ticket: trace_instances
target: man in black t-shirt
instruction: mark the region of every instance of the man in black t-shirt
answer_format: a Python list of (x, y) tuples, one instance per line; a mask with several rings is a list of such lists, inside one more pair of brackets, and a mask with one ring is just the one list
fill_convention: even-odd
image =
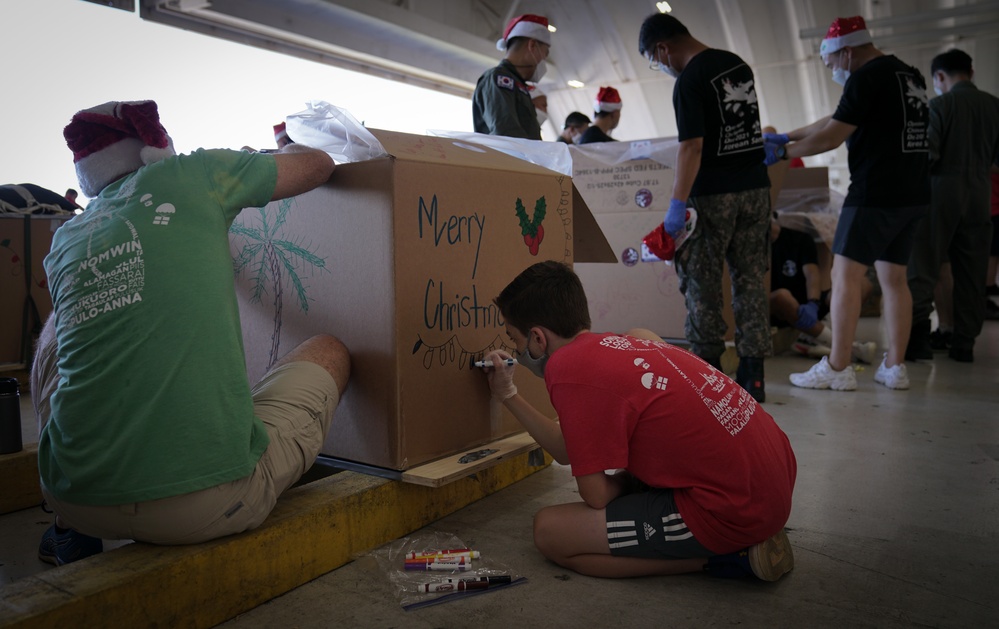
[(618, 126), (621, 117), (622, 103), (619, 92), (614, 87), (601, 87), (594, 102), (594, 121), (585, 131), (579, 141), (579, 145), (594, 143), (615, 141), (609, 133)]
[(804, 373), (790, 374), (792, 385), (808, 388), (848, 390), (856, 389), (856, 376), (851, 364), (851, 350), (861, 309), (860, 286), (868, 265), (874, 264), (883, 293), (885, 322), (888, 332), (888, 350), (873, 379), (891, 389), (907, 389), (910, 384), (903, 358), (911, 325), (911, 297), (905, 276), (916, 227), (929, 205), (927, 128), (928, 116), (925, 81), (918, 70), (875, 48), (862, 17), (857, 16), (834, 21), (820, 47), (823, 63), (832, 70), (834, 80), (844, 85), (844, 91), (834, 115), (786, 134), (765, 134), (767, 162), (822, 153), (847, 143), (851, 181), (837, 227), (833, 248), (832, 304), (833, 345), (831, 355)]
[(769, 264), (770, 184), (765, 165), (754, 73), (742, 59), (730, 52), (712, 49), (692, 37), (685, 26), (669, 14), (654, 14), (643, 22), (639, 37), (639, 51), (651, 65), (676, 79), (673, 96), (680, 144), (671, 201), (663, 223), (666, 231), (675, 237), (683, 228), (688, 204), (698, 212), (698, 228), (677, 253), (675, 261), (687, 308), (685, 335), (694, 353), (719, 369), (727, 325), (723, 318), (722, 274), (724, 261), (728, 263), (731, 278), (739, 364), (736, 379), (759, 403), (765, 400), (763, 360), (772, 353), (765, 275)]
[(591, 124), (590, 118), (578, 111), (573, 111), (565, 119), (563, 130), (557, 141), (570, 145), (578, 143), (582, 136)]

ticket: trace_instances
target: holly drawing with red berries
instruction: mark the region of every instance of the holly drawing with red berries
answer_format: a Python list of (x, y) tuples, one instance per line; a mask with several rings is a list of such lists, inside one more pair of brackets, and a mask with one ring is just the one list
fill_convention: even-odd
[(537, 256), (539, 251), (539, 247), (544, 237), (544, 229), (542, 223), (546, 214), (546, 202), (543, 196), (536, 201), (533, 216), (528, 218), (525, 207), (519, 197), (516, 202), (516, 214), (519, 220), (525, 244), (528, 246), (531, 255)]

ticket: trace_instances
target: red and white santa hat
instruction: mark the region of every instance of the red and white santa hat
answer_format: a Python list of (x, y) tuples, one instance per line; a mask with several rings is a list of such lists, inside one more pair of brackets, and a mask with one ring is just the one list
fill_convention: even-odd
[(617, 111), (622, 109), (622, 101), (619, 93), (614, 87), (600, 87), (598, 94), (594, 102), (594, 112), (610, 112)]
[(524, 14), (511, 19), (506, 28), (501, 39), (497, 41), (496, 46), (498, 50), (503, 51), (507, 50), (507, 44), (510, 39), (517, 37), (527, 37), (549, 45), (551, 42), (548, 19), (542, 16), (530, 14)]
[(820, 46), (820, 53), (824, 61), (826, 56), (845, 47), (859, 46), (865, 44), (872, 43), (872, 38), (864, 20), (860, 15), (846, 18), (838, 18), (834, 20)]
[(68, 147), (73, 151), (75, 167), (82, 192), (88, 197), (96, 197), (109, 184), (121, 177), (147, 165), (175, 155), (172, 141), (159, 121), (158, 109), (154, 100), (129, 102), (110, 102), (77, 112), (63, 131)]

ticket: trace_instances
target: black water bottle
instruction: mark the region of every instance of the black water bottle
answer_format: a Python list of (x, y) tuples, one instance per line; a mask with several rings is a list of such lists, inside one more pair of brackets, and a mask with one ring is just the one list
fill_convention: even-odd
[(22, 441), (19, 390), (19, 384), (17, 378), (0, 378), (0, 454), (9, 454), (18, 452), (22, 450)]

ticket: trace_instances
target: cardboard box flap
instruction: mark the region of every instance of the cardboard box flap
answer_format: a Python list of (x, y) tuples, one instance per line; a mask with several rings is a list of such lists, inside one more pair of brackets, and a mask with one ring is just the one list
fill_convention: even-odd
[(617, 259), (606, 237), (596, 221), (591, 211), (574, 184), (572, 188), (573, 200), (573, 217), (575, 225), (573, 237), (574, 253), (574, 262), (593, 262), (616, 263)]
[(396, 159), (455, 166), (459, 166), (533, 174), (549, 175), (554, 174), (551, 170), (506, 154), (489, 147), (469, 141), (460, 140), (443, 137), (426, 136), (376, 129), (368, 130), (380, 141), (387, 152)]
[(829, 188), (828, 167), (823, 166), (821, 167), (810, 167), (789, 169), (784, 176), (783, 188)]

